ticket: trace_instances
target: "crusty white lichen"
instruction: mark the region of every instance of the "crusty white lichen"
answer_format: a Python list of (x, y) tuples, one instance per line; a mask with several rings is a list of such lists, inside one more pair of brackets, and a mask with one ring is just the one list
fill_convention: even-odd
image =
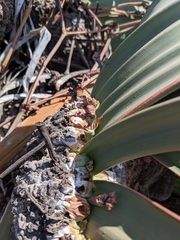
[[(20, 172), (16, 178), (16, 185), (13, 192), (12, 199), (12, 210), (14, 216), (11, 229), (14, 239), (34, 239), (38, 240), (43, 239), (55, 239), (58, 237), (65, 237), (65, 239), (74, 239), (70, 226), (70, 223), (77, 217), (83, 219), (89, 212), (89, 205), (85, 199), (83, 201), (77, 197), (80, 194), (85, 196), (91, 188), (91, 179), (83, 179), (88, 176), (89, 172), (85, 166), (76, 166), (76, 154), (71, 152), (72, 150), (76, 150), (81, 147), (83, 142), (80, 138), (80, 135), (83, 134), (83, 129), (75, 128), (68, 115), (69, 110), (77, 109), (77, 105), (81, 105), (81, 110), (85, 109), (88, 103), (77, 103), (72, 104), (68, 104), (57, 112), (54, 116), (50, 116), (45, 122), (46, 127), (51, 137), (51, 141), (55, 150), (57, 155), (56, 160), (50, 158), (48, 150), (45, 146), (34, 158), (33, 156), (31, 160), (25, 162), (20, 168)], [(40, 136), (37, 130), (34, 131), (32, 140), (28, 145), (29, 149), (33, 148), (35, 141), (40, 142)], [(79, 112), (83, 113), (82, 118), (88, 118), (90, 114), (85, 111), (80, 111), (79, 107)], [(86, 214), (80, 212), (79, 207), (83, 205), (87, 209)], [(75, 117), (78, 111), (74, 111)]]

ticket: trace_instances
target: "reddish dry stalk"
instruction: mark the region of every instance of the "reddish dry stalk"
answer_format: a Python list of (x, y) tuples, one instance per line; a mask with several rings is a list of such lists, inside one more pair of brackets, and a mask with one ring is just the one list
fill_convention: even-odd
[(125, 3), (118, 4), (115, 6), (113, 6), (101, 8), (98, 9), (99, 12), (107, 10), (109, 11), (110, 10), (113, 8), (127, 7), (130, 6), (144, 6), (146, 8), (150, 7), (149, 6), (149, 4), (147, 4), (140, 2), (129, 2)]
[(65, 38), (67, 36), (67, 32), (63, 32), (60, 38), (54, 47), (51, 51), (42, 65), (42, 66), (35, 81), (26, 98), (24, 102), (24, 104), (29, 104), (31, 100), (33, 94), (36, 88), (41, 76), (43, 73), (47, 65), (51, 59), (58, 49), (62, 42)]
[(112, 15), (116, 15), (116, 14), (120, 16), (124, 16), (129, 17), (129, 15), (126, 11), (120, 10), (113, 10), (113, 11), (109, 13)]
[[(90, 76), (93, 76), (94, 77), (95, 74), (96, 76), (94, 79), (93, 77), (94, 81), (98, 76), (100, 72), (100, 71), (99, 67), (98, 69), (92, 71), (92, 69), (89, 73), (85, 74), (84, 75), (82, 79), (81, 86), (80, 84), (81, 89), (84, 89), (85, 85), (86, 86), (93, 81), (92, 79), (91, 81), (92, 77), (90, 79)], [(85, 82), (84, 84), (85, 79), (89, 79)]]
[(115, 34), (117, 36), (121, 34), (131, 30), (135, 28), (134, 26), (130, 27), (129, 27), (122, 30)]
[(150, 5), (142, 2), (130, 2), (128, 3), (123, 3), (119, 4), (116, 6), (117, 8), (131, 6), (142, 6), (147, 7)]
[(125, 16), (129, 18), (130, 15), (137, 16), (142, 16), (143, 14), (136, 12), (127, 12), (120, 10), (113, 10), (115, 11), (111, 11), (111, 13), (104, 13), (97, 15), (100, 17), (98, 18), (108, 17), (110, 15), (114, 15)]
[(141, 21), (142, 20), (136, 20), (131, 22), (120, 24), (118, 24), (118, 28), (123, 28), (130, 27), (134, 27), (138, 26)]
[[(104, 56), (108, 49), (112, 39), (111, 35), (107, 40), (105, 45), (100, 55), (100, 60), (102, 60)], [(91, 70), (92, 71), (96, 70), (98, 66), (98, 62), (97, 64), (96, 62)]]
[(0, 128), (7, 124), (8, 123), (12, 121), (14, 121), (12, 120), (16, 117), (14, 116), (10, 117), (8, 117), (4, 122), (0, 124)]
[(34, 103), (30, 104), (30, 106), (35, 107), (39, 106), (55, 98), (63, 96), (67, 96), (69, 92), (69, 90), (68, 89), (64, 89), (56, 93), (52, 96), (48, 98), (46, 98), (37, 102), (38, 103)]
[[(88, 78), (88, 79), (85, 83), (83, 79), (83, 81), (81, 87), (82, 89), (86, 89), (84, 88), (91, 83), (96, 80), (99, 75), (100, 71), (98, 69), (99, 73), (97, 74), (96, 74), (90, 78)], [(90, 71), (90, 73), (91, 73), (91, 72)]]
[(23, 107), (24, 105), (23, 106), (24, 100), (17, 115), (13, 123), (6, 134), (6, 136), (5, 137), (11, 133), (17, 126), (20, 122), (22, 118), (26, 111)]
[(102, 22), (100, 20), (94, 13), (91, 9), (88, 9), (89, 12), (94, 18), (101, 27), (103, 26)]
[[(102, 60), (104, 56), (107, 51), (112, 39), (112, 37), (109, 37), (107, 40), (105, 45), (100, 55), (100, 60)], [(84, 89), (84, 88), (98, 77), (98, 75), (89, 79), (84, 84), (84, 79), (85, 79), (84, 77), (81, 84), (81, 88)], [(93, 73), (94, 71), (98, 70), (98, 74), (99, 73), (101, 72), (97, 69), (98, 67), (98, 63), (96, 62), (92, 68), (89, 74)]]

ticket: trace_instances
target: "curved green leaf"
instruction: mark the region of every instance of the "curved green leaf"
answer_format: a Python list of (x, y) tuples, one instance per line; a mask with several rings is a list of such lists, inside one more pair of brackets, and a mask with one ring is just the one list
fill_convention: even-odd
[(86, 155), (94, 161), (94, 167), (93, 174), (96, 174), (110, 167), (119, 163), (140, 157), (155, 154), (174, 151), (178, 150), (180, 145), (180, 97), (174, 99), (156, 105), (131, 116), (112, 126), (102, 131), (98, 134), (85, 145), (81, 150), (80, 154)]
[(7, 209), (7, 210), (4, 217), (3, 218), (2, 222), (0, 224), (0, 239), (7, 240), (12, 240), (10, 231), (10, 227), (12, 219), (12, 215), (13, 217), (11, 210), (12, 212), (12, 207), (10, 203), (9, 202)]
[[(168, 27), (164, 29), (155, 36), (140, 49), (127, 61), (119, 69), (117, 73), (107, 84), (113, 84), (112, 82), (115, 76), (119, 73), (118, 80), (120, 84), (101, 104), (97, 112), (97, 117), (104, 115), (103, 118), (99, 125), (98, 132), (104, 128), (121, 119), (126, 116), (138, 111), (155, 103), (168, 94), (179, 88), (180, 84), (180, 79), (178, 79), (180, 75), (180, 43), (178, 40), (180, 37), (179, 27), (180, 29), (180, 22), (179, 18), (175, 22), (171, 23)], [(139, 27), (139, 34), (143, 30)], [(109, 91), (110, 85), (107, 90)], [(134, 45), (133, 41), (131, 45)]]
[(102, 240), (102, 239), (113, 240), (125, 239), (141, 240), (139, 239), (148, 240), (160, 240), (179, 239), (180, 233), (180, 218), (179, 216), (164, 208), (160, 205), (146, 198), (140, 194), (126, 187), (121, 185), (103, 181), (95, 181), (95, 191), (94, 195), (102, 194), (111, 191), (111, 192), (115, 191), (116, 197), (117, 202), (112, 210), (108, 211), (105, 207), (98, 207), (92, 206), (90, 215), (88, 219), (87, 231), (85, 233), (88, 238)]
[[(128, 79), (123, 82), (113, 93), (109, 95), (107, 99), (102, 103), (97, 111), (97, 117), (103, 115), (103, 119), (100, 123), (98, 131), (99, 131), (103, 128), (108, 126), (129, 114), (135, 110), (136, 111), (144, 108), (153, 104), (168, 94), (174, 91), (179, 88), (180, 84), (180, 79), (177, 78), (180, 76), (180, 41), (177, 45), (173, 44), (171, 48), (156, 57), (155, 50), (151, 52), (153, 60), (147, 64), (142, 67), (138, 72)], [(176, 40), (176, 37), (180, 38), (180, 32), (178, 32), (178, 36), (174, 36)], [(161, 40), (156, 46), (162, 45)], [(171, 38), (169, 43), (174, 41)], [(157, 54), (160, 52), (156, 49)], [(180, 29), (180, 21), (178, 25)], [(177, 29), (174, 31), (177, 32)], [(170, 29), (166, 29), (167, 31)]]
[[(131, 77), (135, 74), (137, 74), (136, 78), (134, 78), (135, 83), (138, 77), (138, 71), (151, 62), (152, 58), (151, 51), (155, 52), (159, 50), (156, 44), (152, 44), (151, 41), (155, 41), (158, 36), (169, 27), (174, 24), (179, 24), (179, 13), (180, 1), (174, 0), (169, 4), (166, 0), (164, 4), (168, 5), (168, 8), (166, 8), (162, 11), (158, 11), (135, 30), (118, 48), (104, 67), (93, 89), (92, 96), (99, 100), (101, 103), (120, 85), (127, 79)], [(167, 33), (166, 38), (161, 38), (158, 47), (161, 43), (161, 46), (167, 42), (169, 42), (169, 38), (171, 38), (171, 34)], [(151, 10), (152, 10), (154, 5), (159, 9), (159, 5), (157, 4), (153, 2)], [(175, 46), (179, 42), (179, 38), (175, 38), (176, 42)], [(160, 55), (166, 49), (161, 47), (161, 51)], [(169, 48), (173, 47), (169, 43)], [(147, 52), (146, 47), (150, 47)], [(159, 4), (163, 1), (158, 1)], [(157, 77), (154, 75), (154, 79)]]
[(172, 171), (179, 176), (180, 176), (180, 152), (178, 151), (174, 152), (158, 154), (154, 155), (153, 157), (160, 162), (165, 165)]
[(174, 189), (173, 188), (173, 193), (174, 193), (180, 196), (180, 178), (178, 177), (175, 182)]
[(167, 9), (173, 4), (177, 2), (179, 2), (179, 0), (171, 0), (173, 1), (166, 0), (162, 0), (164, 1), (158, 0), (160, 1), (153, 1), (153, 4), (149, 7), (148, 11), (143, 18), (141, 22), (142, 23), (149, 19), (153, 17), (157, 14), (160, 14), (158, 13), (165, 11), (163, 10)]

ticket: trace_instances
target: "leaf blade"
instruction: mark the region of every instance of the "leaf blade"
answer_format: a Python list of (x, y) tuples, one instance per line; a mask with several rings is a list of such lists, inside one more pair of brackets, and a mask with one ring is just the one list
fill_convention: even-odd
[(122, 162), (137, 158), (139, 157), (167, 152), (175, 151), (179, 149), (180, 141), (180, 97), (173, 99), (154, 106), (131, 116), (112, 126), (102, 131), (98, 134), (85, 145), (82, 149), (80, 153), (87, 156), (94, 161), (95, 168), (94, 166), (93, 174), (96, 174), (112, 166)]
[(153, 157), (157, 160), (163, 164), (167, 167), (177, 175), (180, 176), (180, 152), (178, 151), (174, 152), (158, 154), (154, 155)]
[(103, 181), (95, 181), (95, 191), (94, 195), (101, 194), (108, 191), (115, 191), (116, 195), (117, 202), (114, 208), (110, 211), (102, 207), (92, 207), (90, 215), (88, 219), (88, 229), (86, 232), (86, 236), (95, 239), (114, 239), (130, 239), (137, 240), (141, 239), (145, 240), (174, 239), (178, 239), (180, 232), (179, 224), (180, 220), (179, 216), (164, 208), (158, 204), (146, 198), (140, 194), (126, 187), (121, 185)]
[[(131, 74), (131, 68), (124, 73), (122, 68), (127, 66), (126, 62), (128, 63), (134, 56), (138, 51), (142, 51), (143, 47), (164, 30), (169, 26), (178, 21), (179, 21), (179, 17), (177, 7), (180, 7), (180, 2), (174, 0), (169, 7), (164, 9), (164, 11), (157, 12), (154, 16), (147, 20), (134, 31), (118, 48), (104, 67), (101, 72), (98, 78), (93, 90), (92, 95), (101, 102), (105, 100), (110, 93), (115, 90), (122, 80), (123, 81), (128, 77), (127, 74)], [(120, 79), (117, 77), (120, 76)], [(177, 40), (178, 43), (178, 39)]]

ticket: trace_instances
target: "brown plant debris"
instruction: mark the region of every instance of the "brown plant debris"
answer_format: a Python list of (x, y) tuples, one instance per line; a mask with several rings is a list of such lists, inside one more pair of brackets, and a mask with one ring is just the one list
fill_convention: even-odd
[[(46, 1), (35, 0), (31, 2), (30, 0), (22, 1), (18, 6), (14, 6), (14, 1), (0, 1), (0, 25), (1, 35), (0, 40), (4, 41), (1, 47), (0, 80), (0, 120), (0, 141), (9, 134), (26, 118), (31, 114), (34, 114), (41, 107), (48, 103), (51, 97), (57, 98), (56, 93), (63, 89), (66, 89), (66, 95), (71, 94), (75, 97), (77, 88), (84, 88), (93, 81), (97, 79), (102, 63), (99, 69), (92, 56), (97, 53), (100, 58), (100, 62), (104, 63), (112, 55), (111, 39), (119, 35), (135, 28), (139, 25), (140, 20), (144, 13), (140, 13), (135, 21), (131, 19), (132, 12), (127, 14), (125, 9), (123, 12), (127, 19), (127, 25), (118, 24), (115, 17), (112, 23), (103, 25), (97, 15), (98, 8), (95, 10), (86, 4), (79, 0), (65, 1), (50, 0)], [(43, 32), (50, 36), (46, 42), (41, 43)], [(36, 56), (39, 49), (44, 46), (45, 47), (40, 56)], [(105, 10), (107, 17), (111, 9), (107, 8)], [(14, 23), (13, 31), (9, 34), (6, 34), (12, 29)], [(101, 5), (98, 11), (102, 11)], [(34, 62), (36, 65), (33, 69)], [(14, 12), (17, 14), (15, 17)]]

